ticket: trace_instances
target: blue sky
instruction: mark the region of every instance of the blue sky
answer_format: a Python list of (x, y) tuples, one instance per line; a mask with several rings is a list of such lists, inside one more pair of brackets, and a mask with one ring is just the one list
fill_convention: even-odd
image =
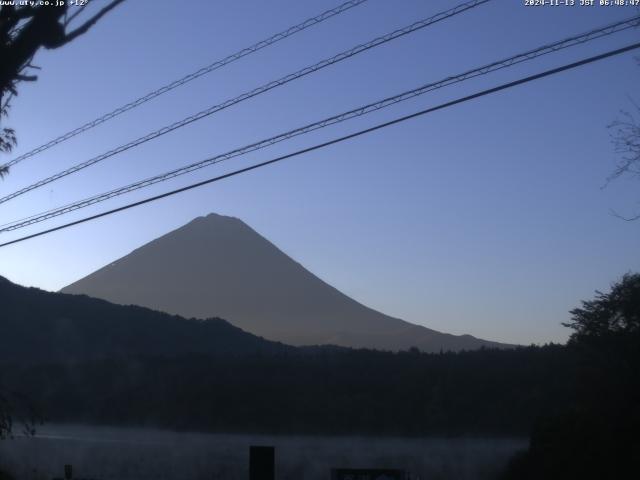
[[(286, 162), (74, 228), (0, 249), (0, 274), (18, 283), (54, 291), (198, 216), (213, 212), (239, 217), (318, 276), (363, 303), (391, 315), (446, 332), (526, 344), (565, 340), (569, 332), (559, 323), (568, 319), (568, 311), (627, 272), (640, 270), (640, 222), (623, 222), (609, 211), (631, 214), (640, 210), (640, 183), (624, 178), (602, 189), (616, 162), (607, 127), (630, 102), (629, 97), (639, 99), (640, 69), (632, 54), (627, 54), (461, 105)], [(432, 81), (638, 13), (632, 7), (525, 7), (520, 0), (495, 1), (370, 51), (234, 107), (0, 206), (0, 224), (54, 207), (158, 173)], [(85, 36), (60, 50), (40, 52), (34, 62), (42, 68), (38, 82), (22, 85), (7, 124), (17, 130), (20, 145), (7, 160), (170, 81), (338, 4), (338, 0), (306, 2), (290, 0), (219, 2), (201, 0), (188, 3), (146, 0), (129, 1), (114, 11)], [(454, 1), (373, 0), (205, 77), (16, 166), (0, 186), (1, 193), (9, 192), (191, 114), (377, 36), (456, 5)], [(71, 214), (65, 220), (79, 218), (300, 148), (538, 71), (639, 40), (638, 28), (423, 96), (415, 100)], [(6, 240), (56, 225), (61, 219), (1, 237)]]

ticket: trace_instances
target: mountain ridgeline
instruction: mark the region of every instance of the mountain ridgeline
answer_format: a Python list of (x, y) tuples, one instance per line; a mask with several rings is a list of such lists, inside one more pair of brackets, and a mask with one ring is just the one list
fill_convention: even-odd
[(82, 361), (135, 356), (165, 356), (172, 357), (185, 354), (230, 355), (283, 353), (295, 348), (265, 340), (243, 331), (221, 319), (187, 319), (136, 306), (123, 306), (84, 296), (48, 292), (16, 285), (0, 276), (0, 303), (2, 310), (0, 317), (0, 361), (23, 363)]
[(508, 345), (482, 340), (469, 335), (450, 335), (382, 314), (355, 301), (318, 278), (240, 220), (232, 217), (211, 214), (199, 218), (153, 241), (63, 289), (63, 293), (84, 294), (122, 305), (138, 305), (189, 318), (222, 317), (244, 330), (268, 339), (294, 345), (332, 345), (397, 351), (415, 347), (427, 352), (471, 350), (482, 346), (500, 348)]
[[(0, 277), (0, 393), (17, 392), (21, 396), (11, 403), (19, 410), (15, 420), (29, 418), (28, 405), (50, 422), (142, 426), (224, 432), (416, 434), (446, 432), (524, 432), (538, 413), (564, 396), (571, 383), (564, 349), (553, 346), (546, 348), (486, 349), (455, 353), (387, 352), (324, 346), (300, 348), (269, 341), (246, 332), (221, 319), (188, 319), (136, 306), (123, 306), (87, 296), (48, 292), (20, 286)], [(544, 395), (537, 394), (540, 384), (545, 384)], [(26, 405), (19, 398), (30, 399)]]
[(563, 366), (572, 360), (563, 347), (490, 349), (453, 353), (392, 352), (324, 346), (300, 348), (269, 341), (246, 332), (221, 319), (188, 319), (136, 306), (123, 306), (87, 296), (48, 292), (16, 285), (0, 276), (0, 393), (15, 392), (19, 397), (9, 399), (17, 422), (31, 420), (31, 409), (50, 422), (139, 426), (208, 431), (235, 432), (421, 435), (429, 433), (524, 433), (535, 417), (568, 395), (573, 372)]

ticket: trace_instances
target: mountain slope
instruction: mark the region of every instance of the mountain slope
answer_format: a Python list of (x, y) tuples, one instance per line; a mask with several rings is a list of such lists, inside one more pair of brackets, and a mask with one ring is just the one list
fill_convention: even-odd
[(63, 289), (64, 293), (80, 293), (122, 304), (135, 304), (174, 314), (199, 318), (221, 316), (243, 329), (264, 337), (295, 345), (323, 344), (396, 350), (405, 349), (414, 346), (426, 351), (473, 349), (483, 346), (502, 346), (496, 343), (484, 341), (468, 335), (456, 336), (442, 333), (388, 316), (360, 304), (319, 279), (237, 218), (212, 214), (197, 219), (137, 249), (131, 253)]
[(18, 286), (0, 276), (0, 361), (34, 362), (47, 361), (74, 361), (123, 356), (142, 356), (149, 355), (174, 356), (184, 354), (244, 354), (288, 352), (296, 349), (265, 340), (245, 332), (221, 319), (191, 320), (135, 306), (116, 305), (103, 300), (81, 296), (47, 292), (37, 289)]

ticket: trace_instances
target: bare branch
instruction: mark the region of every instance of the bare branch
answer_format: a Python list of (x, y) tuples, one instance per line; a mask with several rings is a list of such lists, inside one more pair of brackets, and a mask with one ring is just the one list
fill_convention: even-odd
[(65, 22), (64, 24), (66, 28), (78, 15), (80, 15), (84, 10), (84, 8), (78, 8), (75, 13), (70, 16)]
[[(621, 118), (609, 125), (611, 140), (614, 146), (614, 152), (621, 156), (614, 171), (607, 179), (607, 183), (625, 174), (633, 173), (640, 164), (640, 121), (631, 113), (627, 111), (621, 111)], [(632, 99), (632, 103), (640, 114), (640, 106)]]
[(16, 10), (14, 10), (13, 16), (14, 16), (18, 19), (23, 19), (28, 18), (32, 16), (36, 13), (36, 9), (34, 7), (28, 6), (24, 6)]
[(19, 74), (15, 77), (17, 81), (35, 81), (39, 78), (35, 75), (25, 75)]
[(64, 40), (63, 45), (73, 40), (79, 36), (85, 33), (98, 21), (105, 15), (120, 4), (124, 2), (124, 0), (113, 0), (111, 3), (102, 9), (82, 25), (73, 31), (66, 34)]
[(630, 217), (626, 217), (616, 212), (616, 211), (611, 209), (610, 211), (611, 215), (615, 216), (615, 217), (623, 220), (629, 222), (635, 221), (640, 219), (640, 214), (636, 214), (636, 215)]
[(9, 110), (10, 102), (14, 96), (15, 95), (11, 92), (10, 91), (6, 98), (2, 102), (2, 92), (0, 92), (0, 122), (2, 116), (6, 116), (7, 115)]

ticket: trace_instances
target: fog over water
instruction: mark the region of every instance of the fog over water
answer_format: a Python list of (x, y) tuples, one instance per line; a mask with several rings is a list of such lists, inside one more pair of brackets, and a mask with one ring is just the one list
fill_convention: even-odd
[(0, 462), (19, 478), (27, 480), (62, 478), (64, 464), (73, 464), (75, 477), (105, 480), (188, 479), (248, 479), (249, 445), (273, 445), (276, 449), (276, 476), (277, 480), (296, 479), (328, 480), (331, 467), (354, 468), (395, 468), (408, 470), (415, 477), (426, 480), (445, 479), (476, 479), (493, 478), (515, 452), (526, 447), (528, 441), (523, 438), (482, 438), (478, 437), (444, 438), (339, 437), (317, 436), (276, 436), (262, 435), (178, 433), (163, 430), (96, 427), (73, 425), (47, 425), (39, 429), (35, 437), (16, 436), (13, 440), (0, 441)]

